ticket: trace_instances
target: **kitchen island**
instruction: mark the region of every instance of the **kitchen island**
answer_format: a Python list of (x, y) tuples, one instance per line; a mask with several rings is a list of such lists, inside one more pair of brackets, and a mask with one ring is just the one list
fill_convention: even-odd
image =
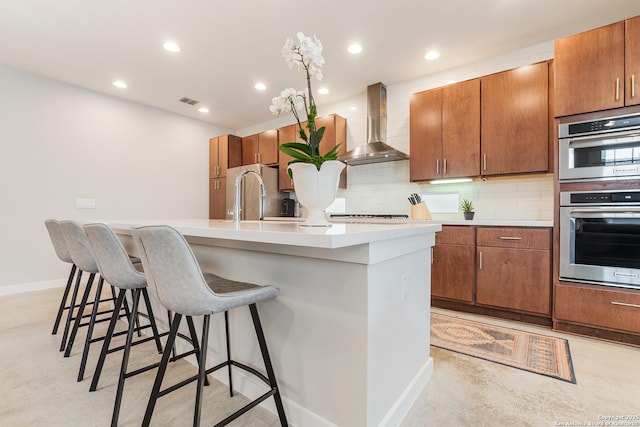
[[(278, 286), (282, 291), (276, 299), (263, 302), (258, 306), (290, 424), (298, 426), (397, 426), (433, 373), (433, 362), (429, 352), (430, 250), (440, 225), (412, 224), (334, 224), (328, 228), (304, 227), (294, 222), (243, 221), (239, 224), (217, 220), (145, 220), (141, 221), (105, 221), (121, 238), (128, 250), (135, 254), (129, 231), (132, 226), (159, 224), (172, 225), (185, 235), (203, 269), (231, 279)], [(238, 360), (263, 369), (248, 310), (237, 309), (230, 313), (232, 356)], [(223, 317), (213, 316), (209, 367), (225, 359)], [(263, 391), (263, 385), (235, 370), (233, 388), (249, 397), (255, 397)], [(275, 408), (269, 399), (265, 406), (274, 413)], [(222, 371), (217, 378), (226, 383), (226, 374)]]

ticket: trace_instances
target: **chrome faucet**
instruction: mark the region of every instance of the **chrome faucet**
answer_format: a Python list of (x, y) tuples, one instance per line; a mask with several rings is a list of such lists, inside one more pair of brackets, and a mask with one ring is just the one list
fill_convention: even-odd
[(266, 190), (264, 182), (260, 174), (252, 170), (245, 170), (247, 171), (242, 171), (236, 176), (235, 185), (235, 190), (233, 212), (233, 219), (235, 224), (240, 224), (241, 202), (241, 192), (242, 180), (247, 174), (251, 174), (255, 175), (259, 182), (260, 188), (261, 189), (259, 197), (259, 219), (262, 220), (263, 216), (262, 197), (266, 196)]

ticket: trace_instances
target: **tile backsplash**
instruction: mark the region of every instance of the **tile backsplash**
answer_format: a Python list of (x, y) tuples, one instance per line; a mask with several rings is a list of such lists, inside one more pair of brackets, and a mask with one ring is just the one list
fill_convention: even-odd
[[(344, 198), (346, 203), (345, 210), (349, 213), (381, 213), (410, 214), (410, 204), (407, 198), (411, 193), (426, 194), (459, 194), (459, 199), (466, 198), (473, 202), (476, 214), (474, 219), (537, 220), (553, 220), (553, 176), (549, 175), (497, 178), (492, 178), (464, 183), (437, 185), (409, 183), (409, 161), (393, 162), (349, 167), (348, 174), (348, 188), (338, 192), (338, 197)], [(432, 212), (433, 219), (462, 219), (462, 213), (440, 213)]]

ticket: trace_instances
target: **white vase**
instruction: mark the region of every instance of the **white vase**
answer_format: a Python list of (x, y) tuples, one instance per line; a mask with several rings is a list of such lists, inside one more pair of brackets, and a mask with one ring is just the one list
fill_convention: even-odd
[(325, 219), (324, 210), (334, 202), (337, 192), (341, 172), (344, 168), (345, 164), (336, 160), (331, 160), (323, 163), (319, 172), (315, 165), (307, 163), (294, 163), (288, 166), (292, 171), (296, 196), (298, 200), (307, 210), (308, 214), (305, 221), (300, 225), (307, 226), (330, 226), (331, 224)]

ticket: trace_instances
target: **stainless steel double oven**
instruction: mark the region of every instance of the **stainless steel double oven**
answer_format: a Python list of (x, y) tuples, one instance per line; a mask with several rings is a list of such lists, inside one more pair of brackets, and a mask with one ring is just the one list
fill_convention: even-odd
[[(640, 289), (640, 114), (630, 114), (625, 116), (607, 117), (592, 120), (561, 124), (559, 130), (559, 180), (562, 188), (579, 188), (584, 191), (560, 191), (560, 280)], [(576, 182), (588, 183), (570, 187), (561, 184)], [(614, 184), (623, 179), (627, 184), (623, 186)], [(638, 185), (628, 185), (637, 179)], [(623, 189), (604, 190), (611, 187)]]

